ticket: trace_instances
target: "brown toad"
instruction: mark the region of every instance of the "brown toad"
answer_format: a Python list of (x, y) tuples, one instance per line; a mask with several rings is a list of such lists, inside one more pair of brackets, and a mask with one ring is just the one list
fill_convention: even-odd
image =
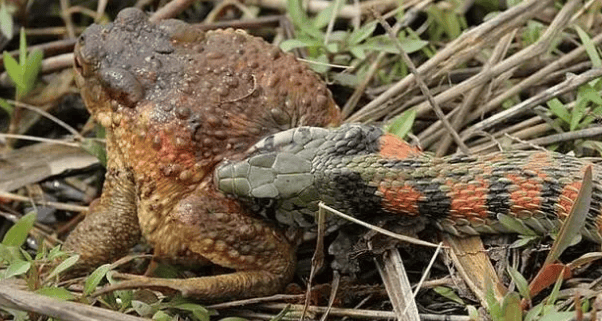
[(265, 135), (300, 125), (325, 126), (339, 122), (339, 112), (326, 87), (311, 71), (292, 56), (258, 38), (233, 30), (202, 31), (181, 21), (168, 20), (155, 24), (150, 23), (144, 13), (136, 9), (126, 9), (119, 13), (114, 23), (107, 26), (93, 25), (82, 34), (75, 49), (75, 68), (82, 97), (95, 120), (106, 128), (108, 161), (106, 179), (102, 196), (83, 222), (68, 237), (65, 246), (81, 255), (80, 268), (89, 269), (120, 257), (143, 236), (153, 246), (157, 259), (190, 264), (209, 262), (236, 270), (232, 274), (186, 279), (166, 279), (144, 278), (145, 284), (170, 288), (208, 300), (249, 297), (274, 293), (290, 280), (295, 266), (294, 248), (279, 231), (263, 220), (252, 216), (239, 203), (216, 190), (212, 177), (215, 166), (224, 159), (241, 159), (246, 149)]

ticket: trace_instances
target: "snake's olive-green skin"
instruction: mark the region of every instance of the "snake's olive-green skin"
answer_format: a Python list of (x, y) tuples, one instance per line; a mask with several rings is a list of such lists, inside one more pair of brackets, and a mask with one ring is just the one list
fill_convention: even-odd
[[(217, 184), (223, 192), (248, 199), (270, 199), (278, 221), (283, 224), (306, 227), (312, 224), (319, 200), (357, 218), (390, 213), (406, 217), (426, 217), (440, 229), (457, 235), (517, 232), (508, 226), (499, 222), (500, 215), (505, 215), (541, 233), (546, 233), (557, 228), (560, 222), (570, 212), (579, 191), (585, 167), (591, 163), (571, 156), (545, 151), (520, 151), (502, 152), (481, 156), (455, 156), (439, 158), (417, 151), (400, 140), (384, 133), (379, 128), (363, 125), (345, 125), (337, 129), (302, 127), (289, 130), (267, 137), (255, 145), (249, 152), (249, 157), (243, 161), (225, 164), (218, 168), (215, 175)], [(581, 235), (601, 244), (602, 169), (592, 163), (594, 183), (591, 207)]]

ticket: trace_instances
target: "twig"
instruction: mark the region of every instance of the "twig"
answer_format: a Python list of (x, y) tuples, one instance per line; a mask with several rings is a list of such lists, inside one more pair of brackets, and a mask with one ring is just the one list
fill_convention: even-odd
[[(452, 121), (452, 125), (455, 131), (460, 129), (464, 122), (464, 118), (470, 109), (480, 96), (481, 92), (483, 91), (484, 85), (480, 85), (472, 89), (464, 100), (459, 108), (457, 108), (457, 112)], [(483, 70), (487, 70), (491, 68), (491, 66), (496, 64), (506, 53), (516, 33), (516, 28), (514, 31), (508, 34), (504, 35), (496, 45), (489, 59), (483, 67)], [(436, 151), (435, 155), (440, 157), (445, 155), (452, 141), (453, 137), (447, 131)]]
[(253, 298), (249, 299), (226, 302), (207, 306), (207, 308), (212, 309), (223, 309), (236, 307), (241, 306), (261, 303), (270, 301), (283, 300), (287, 300), (296, 301), (302, 299), (306, 296), (304, 294), (288, 295), (283, 294), (273, 295), (273, 296)]
[(68, 204), (57, 202), (49, 202), (47, 201), (34, 199), (11, 193), (5, 192), (0, 192), (0, 198), (25, 202), (33, 203), (37, 204), (57, 208), (55, 209), (77, 212), (84, 212), (88, 211), (88, 206), (83, 206)]
[(69, 10), (70, 5), (69, 0), (60, 0), (61, 14), (61, 16), (65, 24), (67, 32), (68, 37), (71, 38), (75, 38), (75, 31), (72, 19), (71, 18), (71, 14)]
[(25, 135), (13, 134), (4, 134), (0, 133), (0, 137), (3, 137), (11, 139), (17, 139), (33, 141), (41, 142), (45, 142), (55, 144), (64, 145), (72, 147), (80, 147), (80, 145), (76, 143), (73, 143), (60, 140), (44, 138), (42, 137), (38, 137)]
[[(454, 66), (463, 62), (469, 59), (478, 52), (487, 44), (498, 41), (500, 37), (508, 32), (516, 26), (531, 18), (552, 2), (551, 0), (531, 0), (522, 3), (503, 12), (492, 19), (464, 33), (459, 37), (440, 51), (433, 57), (417, 68), (421, 75), (428, 75), (432, 73), (442, 74)], [(405, 92), (415, 81), (413, 74), (404, 78), (361, 109), (349, 118), (349, 122), (358, 122), (369, 117), (369, 114), (374, 112), (374, 110), (385, 109), (389, 101), (399, 94)], [(443, 63), (457, 56), (453, 63), (448, 63), (444, 69), (436, 69)]]
[(579, 75), (569, 77), (567, 80), (536, 95), (511, 108), (496, 114), (491, 117), (472, 126), (465, 130), (461, 135), (464, 139), (470, 137), (475, 132), (485, 130), (506, 120), (511, 117), (518, 115), (528, 110), (553, 98), (576, 89), (581, 85), (592, 80), (602, 76), (602, 68), (597, 68), (585, 72)]
[(402, 59), (413, 75), (420, 89), (437, 116), (443, 123), (448, 132), (453, 138), (456, 143), (465, 154), (469, 154), (469, 150), (447, 119), (440, 107), (431, 94), (428, 87), (424, 81), (408, 55), (403, 49), (399, 40), (390, 26), (376, 10), (374, 13), (380, 23), (386, 30), (389, 36), (400, 52)]
[(133, 316), (122, 313), (96, 307), (67, 301), (63, 301), (51, 298), (47, 296), (18, 289), (3, 280), (0, 284), (0, 306), (39, 314), (66, 321), (78, 321), (82, 320), (99, 321), (140, 321), (148, 319)]
[(176, 16), (190, 6), (195, 0), (173, 0), (167, 4), (160, 9), (155, 12), (149, 19), (150, 22), (155, 22), (166, 19), (172, 18)]
[(45, 111), (41, 109), (34, 106), (17, 101), (7, 99), (6, 101), (13, 105), (21, 107), (29, 110), (39, 114), (43, 116), (52, 121), (72, 134), (75, 138), (79, 140), (83, 140), (84, 138), (79, 132), (69, 125), (56, 117)]
[[(568, 22), (572, 14), (582, 0), (570, 0), (560, 11), (545, 32), (538, 41), (492, 67), (491, 69), (483, 70), (478, 74), (440, 94), (434, 98), (439, 103), (443, 103), (463, 94), (471, 89), (488, 81), (513, 68), (522, 64), (526, 61), (542, 54), (549, 48), (555, 38), (564, 28)], [(423, 114), (430, 108), (426, 102), (414, 107), (419, 115)]]
[(334, 214), (354, 223), (368, 228), (393, 238), (416, 245), (420, 245), (424, 246), (437, 248), (439, 245), (432, 243), (413, 238), (407, 236), (394, 233), (384, 229), (377, 226), (372, 225), (357, 219), (343, 213), (327, 205), (320, 201), (319, 207), (323, 208)]
[[(506, 90), (470, 114), (464, 122), (466, 124), (480, 118), (482, 115), (487, 113), (500, 106), (506, 100), (518, 94), (527, 88), (537, 83), (547, 75), (567, 65), (572, 61), (585, 54), (585, 46), (579, 46), (579, 47), (548, 64), (517, 84)], [(420, 134), (421, 141), (428, 137), (432, 136), (434, 131), (441, 127), (441, 122), (436, 122)], [(599, 45), (602, 41), (602, 34), (597, 34), (592, 40), (592, 44)]]
[(569, 141), (579, 139), (589, 138), (602, 135), (602, 127), (593, 127), (580, 130), (558, 134), (549, 135), (549, 136), (539, 138), (530, 140), (523, 144), (512, 145), (512, 149), (523, 149), (528, 148), (530, 144), (537, 145), (548, 145), (557, 143), (565, 141)]
[[(389, 311), (368, 310), (356, 309), (332, 308), (329, 313), (333, 316), (337, 316), (367, 319), (396, 319), (396, 313)], [(468, 321), (473, 320), (468, 316), (450, 315), (428, 314), (420, 314), (421, 320), (426, 321), (430, 320), (435, 321), (439, 320), (456, 321)], [(267, 309), (279, 311), (288, 306), (293, 311), (300, 311), (303, 307), (302, 305), (294, 304), (291, 305), (282, 303), (272, 303), (270, 304), (264, 304), (259, 306)], [(323, 313), (327, 311), (328, 307), (314, 306), (309, 306), (309, 311), (316, 313)]]

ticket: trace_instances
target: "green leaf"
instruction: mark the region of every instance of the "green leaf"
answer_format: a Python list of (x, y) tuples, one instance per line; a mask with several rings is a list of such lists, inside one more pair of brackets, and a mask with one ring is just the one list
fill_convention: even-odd
[[(313, 59), (309, 60), (310, 64), (310, 66), (315, 72), (320, 73), (326, 73), (330, 68), (328, 58), (325, 54), (323, 54), (316, 57)], [(310, 63), (312, 62), (317, 62), (315, 63)]]
[(355, 57), (362, 60), (366, 59), (366, 55), (364, 49), (357, 47), (352, 47), (348, 49)]
[(24, 88), (25, 84), (23, 80), (23, 71), (20, 65), (6, 50), (3, 54), (4, 65), (7, 72), (9, 76), (18, 88)]
[(132, 300), (132, 307), (140, 316), (144, 317), (148, 317), (154, 315), (155, 311), (155, 309), (151, 306), (141, 301), (136, 300)]
[(152, 316), (152, 320), (163, 321), (169, 321), (173, 318), (166, 313), (162, 311), (158, 311)]
[(585, 113), (588, 102), (586, 99), (578, 95), (575, 106), (572, 111), (571, 114), (571, 119), (569, 124), (570, 126), (570, 131), (572, 131), (576, 130), (579, 126), (580, 122), (583, 117)]
[(448, 299), (458, 303), (462, 305), (465, 305), (465, 303), (451, 288), (442, 286), (436, 286), (433, 290), (440, 295)]
[(507, 215), (499, 213), (497, 217), (500, 223), (509, 230), (521, 235), (533, 236), (537, 236), (537, 233), (535, 232), (526, 225), (525, 225), (523, 221), (517, 218)]
[(485, 301), (487, 302), (488, 309), (491, 316), (494, 320), (498, 320), (502, 318), (503, 316), (500, 304), (499, 303), (495, 296), (494, 289), (493, 291), (493, 286), (490, 281), (491, 280), (487, 280), (485, 297)]
[(293, 24), (300, 29), (301, 29), (309, 24), (309, 19), (303, 9), (300, 0), (286, 0), (286, 6), (287, 12)]
[(20, 94), (24, 95), (29, 92), (35, 87), (35, 83), (37, 79), (38, 75), (40, 71), (43, 58), (43, 52), (40, 50), (34, 50), (29, 56), (26, 62), (23, 72), (23, 81), (26, 86), (23, 93)]
[(13, 261), (14, 259), (13, 252), (10, 250), (15, 247), (8, 247), (2, 244), (0, 244), (0, 263), (9, 263)]
[(509, 275), (516, 285), (519, 292), (522, 296), (528, 300), (531, 300), (530, 294), (529, 285), (528, 281), (512, 266), (509, 265), (507, 270)]
[(104, 264), (96, 269), (93, 273), (91, 273), (89, 277), (86, 279), (84, 287), (84, 295), (88, 295), (92, 293), (110, 270), (111, 268), (111, 264)]
[(400, 39), (402, 49), (407, 53), (409, 54), (420, 50), (428, 45), (428, 41), (417, 39), (403, 38), (405, 39)]
[(5, 272), (4, 277), (6, 279), (16, 276), (24, 274), (30, 269), (31, 265), (31, 263), (26, 261), (20, 260), (14, 260), (8, 267)]
[(2, 244), (6, 246), (13, 246), (20, 247), (25, 241), (36, 220), (37, 216), (36, 212), (32, 212), (22, 217), (8, 230), (3, 239)]
[(67, 255), (67, 253), (63, 251), (61, 251), (61, 247), (60, 246), (56, 246), (52, 248), (51, 248), (47, 256), (48, 261), (49, 260), (53, 260), (63, 256)]
[(211, 315), (217, 315), (217, 312), (214, 310), (210, 310), (201, 305), (195, 303), (185, 302), (183, 303), (178, 303), (173, 305), (173, 308), (191, 312), (195, 318), (201, 321), (209, 321)]
[(410, 109), (402, 113), (402, 114), (391, 121), (389, 126), (387, 126), (386, 131), (395, 135), (403, 139), (411, 130), (416, 117), (416, 112), (414, 109)]
[[(362, 44), (356, 46), (356, 48), (360, 48), (373, 51), (391, 53), (395, 54), (399, 54), (399, 51), (397, 47), (388, 36), (375, 36), (367, 40)], [(421, 49), (426, 46), (428, 42), (418, 39), (406, 39), (400, 40), (402, 49), (408, 53), (412, 53)]]
[(27, 312), (17, 310), (8, 308), (9, 307), (0, 307), (0, 309), (4, 310), (11, 314), (14, 318), (13, 321), (28, 321), (30, 320)]
[(565, 106), (565, 105), (561, 103), (559, 99), (555, 98), (554, 98), (546, 102), (548, 106), (549, 107), (551, 112), (562, 120), (567, 123), (570, 123), (571, 116), (568, 110)]
[(596, 49), (596, 45), (592, 41), (588, 34), (584, 31), (577, 25), (576, 23), (574, 27), (577, 32), (584, 47), (588, 55), (593, 67), (597, 68), (602, 67), (602, 61)]
[(14, 111), (14, 107), (5, 100), (1, 98), (0, 99), (0, 108), (1, 108), (10, 116), (8, 117), (12, 117)]
[(238, 317), (226, 317), (218, 320), (221, 321), (247, 321), (249, 320), (244, 318)]
[(47, 279), (50, 279), (56, 276), (70, 268), (79, 260), (80, 256), (80, 255), (76, 254), (66, 259), (62, 262), (56, 267), (54, 269), (47, 277)]
[(539, 321), (566, 321), (575, 320), (575, 315), (576, 315), (574, 311), (562, 312), (552, 311), (548, 313), (547, 313), (540, 318)]
[(583, 84), (585, 85), (580, 86), (578, 92), (578, 96), (579, 96), (598, 105), (602, 105), (602, 98), (598, 92), (598, 91), (588, 84)]
[(330, 42), (332, 43), (328, 43), (326, 46), (327, 51), (331, 53), (338, 53), (339, 51), (339, 45), (336, 43)]
[(64, 288), (56, 287), (45, 287), (34, 291), (37, 293), (63, 301), (67, 301), (74, 300), (75, 296), (69, 291)]
[[(313, 27), (318, 28), (316, 29), (321, 29), (327, 26), (332, 18), (332, 16), (338, 14), (335, 12), (335, 8), (337, 1), (338, 0), (335, 0), (323, 10), (318, 13), (313, 19), (312, 23)], [(339, 0), (338, 3), (343, 2)]]
[(533, 307), (529, 310), (525, 316), (524, 321), (532, 321), (537, 320), (537, 318), (542, 312), (544, 307), (544, 303), (543, 302)]
[(533, 242), (541, 237), (537, 236), (529, 236), (519, 235), (519, 238), (514, 242), (510, 245), (510, 248), (520, 248), (525, 246), (532, 242)]
[(280, 43), (280, 47), (282, 50), (287, 52), (292, 50), (293, 49), (297, 48), (316, 47), (322, 47), (323, 44), (320, 41), (311, 39), (300, 39), (296, 38), (298, 39), (289, 39), (284, 41)]
[(514, 292), (509, 292), (504, 298), (502, 306), (503, 320), (512, 321), (520, 321), (522, 318), (521, 299), (518, 293)]
[(20, 247), (15, 247), (16, 250), (20, 251), (20, 253), (27, 261), (32, 262), (33, 260), (30, 254), (24, 249)]
[(9, 13), (6, 5), (5, 2), (1, 2), (0, 5), (0, 29), (3, 35), (8, 39), (12, 39), (13, 35), (13, 23), (14, 25), (13, 19), (10, 13)]
[(351, 46), (360, 43), (372, 35), (377, 26), (377, 21), (373, 21), (373, 22), (368, 23), (352, 32), (348, 38), (346, 42)]
[(584, 147), (589, 148), (595, 150), (602, 156), (602, 142), (595, 141), (591, 140), (586, 140), (588, 141), (584, 141), (581, 145)]

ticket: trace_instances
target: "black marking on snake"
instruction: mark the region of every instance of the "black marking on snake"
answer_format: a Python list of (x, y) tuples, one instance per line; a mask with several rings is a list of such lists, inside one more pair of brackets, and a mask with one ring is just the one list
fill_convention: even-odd
[(377, 187), (367, 185), (362, 179), (360, 174), (355, 171), (344, 170), (335, 175), (327, 175), (334, 184), (334, 198), (336, 201), (335, 208), (343, 211), (347, 210), (352, 212), (346, 214), (350, 214), (356, 217), (362, 217), (368, 215), (382, 214), (381, 198), (376, 195)]
[(408, 170), (410, 171), (419, 168), (432, 166), (430, 160), (426, 159), (416, 158), (411, 159), (385, 159), (379, 160), (379, 163), (388, 168), (395, 169), (404, 170)]
[(493, 167), (489, 181), (489, 192), (486, 199), (486, 205), (488, 210), (491, 214), (490, 219), (497, 220), (497, 213), (506, 214), (509, 212), (511, 204), (510, 203), (510, 196), (509, 187), (512, 183), (506, 181), (507, 170), (506, 166), (496, 166)]
[(378, 153), (380, 149), (380, 144), (379, 139), (383, 133), (381, 129), (369, 126), (364, 126), (346, 125), (348, 126), (343, 126), (327, 136), (326, 139), (335, 142), (334, 146), (331, 146), (327, 152), (334, 157), (353, 155), (364, 155)]
[(421, 216), (424, 215), (432, 218), (436, 220), (448, 217), (451, 209), (451, 198), (446, 193), (442, 191), (439, 183), (432, 182), (432, 178), (425, 178), (425, 180), (414, 182), (413, 187), (425, 196), (425, 200), (418, 200), (418, 209)]
[(556, 213), (555, 204), (557, 204), (560, 196), (564, 187), (558, 183), (558, 179), (566, 174), (566, 170), (574, 170), (578, 171), (578, 168), (574, 168), (574, 166), (570, 166), (566, 167), (563, 161), (555, 155), (552, 155), (552, 164), (558, 164), (561, 166), (549, 166), (545, 171), (546, 178), (547, 177), (553, 178), (543, 181), (540, 194), (543, 199), (541, 206), (541, 210), (546, 213), (550, 213), (552, 214)]

